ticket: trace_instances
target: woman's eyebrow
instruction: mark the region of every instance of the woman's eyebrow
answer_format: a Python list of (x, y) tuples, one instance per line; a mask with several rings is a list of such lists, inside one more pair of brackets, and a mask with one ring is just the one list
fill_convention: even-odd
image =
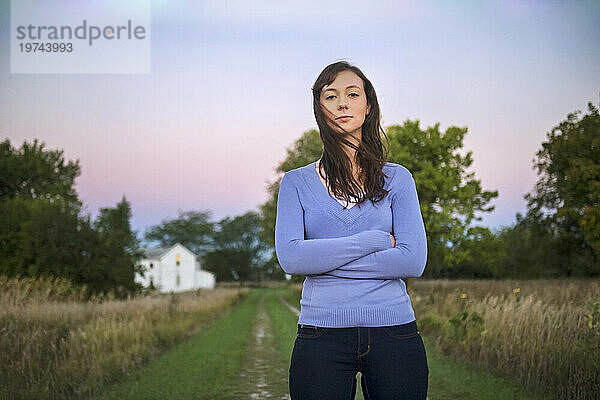
[[(346, 89), (353, 88), (361, 89), (360, 88), (360, 87), (356, 85), (351, 85), (346, 88)], [(327, 88), (329, 89), (326, 89), (322, 92), (333, 91), (337, 91), (337, 89), (331, 88)]]

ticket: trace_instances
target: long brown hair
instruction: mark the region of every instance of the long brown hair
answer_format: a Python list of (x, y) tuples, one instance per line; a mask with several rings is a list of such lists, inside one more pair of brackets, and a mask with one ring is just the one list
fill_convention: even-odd
[[(383, 145), (381, 133), (385, 138), (389, 147), (389, 142), (387, 136), (381, 126), (381, 115), (376, 93), (371, 83), (359, 68), (344, 61), (339, 61), (325, 67), (316, 80), (312, 88), (314, 113), (319, 129), (324, 148), (319, 168), (319, 173), (323, 178), (334, 195), (348, 201), (352, 201), (352, 197), (358, 200), (357, 207), (368, 199), (375, 203), (379, 201), (389, 192), (383, 188), (387, 176), (383, 172), (383, 167), (387, 161), (388, 147)], [(338, 73), (348, 70), (352, 71), (362, 79), (367, 102), (371, 107), (362, 126), (362, 136), (358, 146), (344, 138), (344, 134), (337, 132), (329, 126), (323, 110), (328, 111), (320, 104), (320, 95), (323, 88), (334, 81)], [(355, 159), (360, 171), (359, 179), (363, 182), (364, 194), (361, 194), (361, 187), (352, 174), (352, 162), (346, 153), (342, 148), (343, 144), (356, 150)], [(332, 117), (328, 120), (337, 126), (344, 132), (358, 139), (338, 124)]]

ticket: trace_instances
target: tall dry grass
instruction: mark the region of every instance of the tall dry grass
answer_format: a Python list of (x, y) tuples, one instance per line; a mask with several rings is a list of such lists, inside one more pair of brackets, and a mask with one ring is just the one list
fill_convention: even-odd
[(24, 278), (9, 279), (0, 275), (0, 396), (4, 399), (59, 399), (88, 397), (104, 384), (115, 380), (189, 335), (195, 333), (207, 322), (225, 313), (248, 293), (250, 289), (219, 288), (169, 295), (152, 295), (116, 301), (111, 295), (92, 297), (90, 301), (81, 301), (90, 296), (86, 288), (74, 286), (66, 279), (42, 278), (38, 279)]
[[(567, 279), (555, 280), (428, 280), (410, 278), (406, 284), (415, 312), (420, 331), (432, 338), (444, 353), (515, 379), (531, 387), (560, 399), (577, 399), (585, 400), (600, 399), (600, 280)], [(295, 286), (298, 299), (301, 295), (302, 285)]]
[(600, 399), (600, 281), (596, 280), (449, 280), (415, 280), (409, 281), (409, 291), (420, 329), (435, 338), (438, 346), (447, 354), (514, 378), (525, 384), (561, 399)]

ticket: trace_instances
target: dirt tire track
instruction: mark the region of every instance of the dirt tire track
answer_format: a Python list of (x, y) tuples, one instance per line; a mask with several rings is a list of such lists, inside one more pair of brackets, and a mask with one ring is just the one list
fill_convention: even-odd
[(255, 339), (252, 347), (248, 349), (245, 367), (240, 373), (236, 393), (236, 399), (290, 399), (288, 391), (288, 371), (283, 367), (278, 367), (281, 363), (272, 331), (270, 318), (266, 310), (264, 303), (265, 294), (263, 294), (257, 303), (256, 322), (252, 333)]

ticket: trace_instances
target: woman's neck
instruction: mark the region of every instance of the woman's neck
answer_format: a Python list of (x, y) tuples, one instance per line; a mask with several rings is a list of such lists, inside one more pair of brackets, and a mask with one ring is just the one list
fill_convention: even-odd
[[(359, 183), (360, 181), (359, 174), (360, 170), (358, 167), (353, 164), (352, 166), (353, 168), (353, 176)], [(319, 170), (321, 159), (318, 159), (315, 164), (315, 167), (320, 179), (323, 183), (323, 184), (327, 186), (323, 179), (318, 172), (319, 172)], [(363, 185), (361, 183), (361, 190), (365, 191), (364, 190)]]

